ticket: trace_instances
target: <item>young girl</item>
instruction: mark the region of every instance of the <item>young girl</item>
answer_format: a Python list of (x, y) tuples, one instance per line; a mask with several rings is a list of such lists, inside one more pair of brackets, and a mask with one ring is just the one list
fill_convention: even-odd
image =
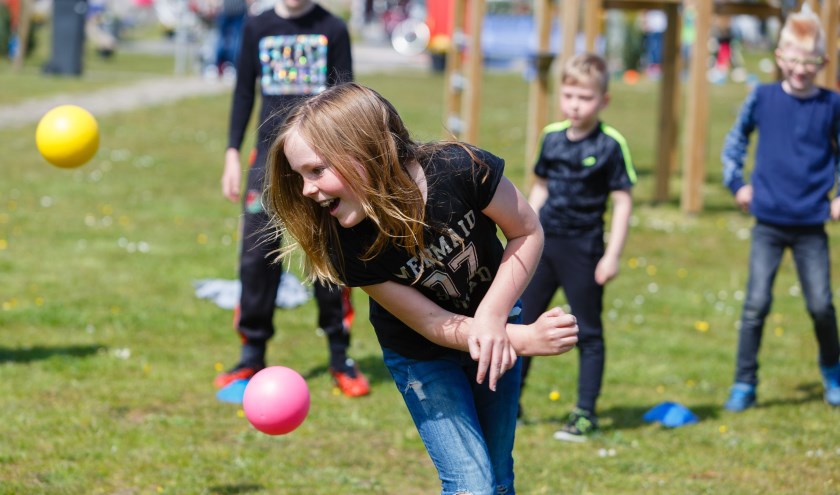
[[(370, 296), (370, 320), (382, 347), (385, 363), (403, 397), (439, 474), (443, 493), (514, 493), (512, 455), (520, 378), (518, 354), (546, 355), (564, 353), (575, 345), (577, 329), (574, 317), (554, 308), (528, 327), (514, 324), (519, 313), (518, 298), (530, 279), (542, 251), (543, 237), (538, 218), (519, 191), (503, 175), (503, 161), (490, 153), (461, 143), (414, 143), (394, 107), (377, 92), (352, 82), (331, 88), (299, 105), (286, 121), (272, 147), (266, 179), (265, 203), (278, 231), (295, 242), (282, 251), (281, 258), (297, 246), (306, 254), (304, 264), (311, 278), (360, 287)], [(508, 241), (504, 247), (495, 234), (498, 226)]]

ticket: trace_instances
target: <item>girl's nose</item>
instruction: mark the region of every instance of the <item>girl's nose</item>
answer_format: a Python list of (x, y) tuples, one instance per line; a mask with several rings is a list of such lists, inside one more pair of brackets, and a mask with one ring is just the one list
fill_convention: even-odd
[(317, 195), (318, 189), (315, 184), (308, 180), (303, 180), (303, 186), (302, 193), (305, 197), (309, 197), (311, 198)]

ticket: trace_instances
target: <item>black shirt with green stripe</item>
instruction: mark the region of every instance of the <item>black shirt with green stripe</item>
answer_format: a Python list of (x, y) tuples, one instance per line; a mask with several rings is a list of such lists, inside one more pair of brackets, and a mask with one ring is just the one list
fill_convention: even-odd
[(568, 120), (547, 125), (541, 135), (539, 153), (534, 169), (535, 175), (546, 180), (548, 192), (547, 200), (538, 213), (546, 236), (574, 236), (604, 231), (604, 216), (610, 192), (631, 189), (636, 181), (636, 175), (626, 140), (616, 129), (601, 122), (586, 136), (579, 140), (570, 140), (567, 134), (571, 124)]

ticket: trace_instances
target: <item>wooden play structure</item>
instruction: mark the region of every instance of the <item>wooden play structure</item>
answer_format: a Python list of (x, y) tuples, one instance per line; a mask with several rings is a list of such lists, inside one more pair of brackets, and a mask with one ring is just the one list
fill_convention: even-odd
[[(685, 7), (683, 0), (559, 0), (559, 9), (553, 8), (555, 0), (534, 0), (533, 8), (538, 49), (534, 55), (536, 75), (530, 83), (528, 120), (525, 148), (526, 163), (532, 163), (541, 130), (548, 123), (550, 110), (558, 106), (549, 102), (552, 71), (573, 54), (576, 39), (582, 28), (586, 50), (594, 50), (596, 38), (600, 33), (602, 14), (608, 9), (631, 10), (656, 9), (664, 11), (668, 21), (668, 28), (664, 35), (657, 125), (658, 141), (656, 148), (654, 202), (663, 202), (669, 199), (670, 172), (677, 169), (679, 124), (684, 120), (686, 140), (682, 155), (682, 187), (680, 201), (682, 210), (687, 213), (697, 213), (703, 209), (703, 185), (706, 173), (706, 148), (708, 137), (708, 99), (707, 62), (709, 51), (706, 41), (710, 38), (714, 16), (750, 15), (764, 18), (775, 17), (783, 19), (786, 14), (781, 7), (766, 0), (694, 0), (696, 36), (686, 83), (686, 116), (680, 116), (679, 46), (683, 12)], [(480, 51), (468, 47), (480, 47), (481, 23), (485, 8), (485, 0), (453, 0), (452, 5), (452, 42), (448, 54), (445, 81), (445, 110), (450, 131), (463, 140), (475, 143), (477, 139), (482, 64)], [(827, 66), (821, 73), (821, 85), (836, 87), (837, 62), (837, 46), (830, 41), (838, 39), (839, 0), (799, 0), (798, 5), (805, 1), (820, 15), (829, 43)], [(562, 49), (556, 56), (550, 52), (549, 39), (553, 11), (557, 11), (562, 27)], [(469, 38), (465, 27), (465, 14), (469, 12)]]

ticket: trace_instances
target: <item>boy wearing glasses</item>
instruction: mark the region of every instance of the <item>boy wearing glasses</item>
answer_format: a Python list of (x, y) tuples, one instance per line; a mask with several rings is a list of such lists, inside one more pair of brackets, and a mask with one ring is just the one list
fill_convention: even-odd
[[(783, 77), (782, 82), (760, 85), (747, 96), (734, 125), (726, 137), (722, 152), (723, 182), (731, 190), (739, 207), (755, 217), (756, 222), (752, 230), (747, 291), (741, 319), (734, 385), (724, 406), (729, 411), (740, 412), (755, 405), (758, 363), (757, 358), (765, 319), (771, 307), (773, 283), (785, 249), (791, 250), (819, 348), (818, 362), (823, 379), (825, 400), (830, 406), (840, 407), (840, 351), (837, 322), (832, 296), (828, 240), (824, 224), (827, 219), (840, 220), (840, 197), (828, 197), (838, 178), (838, 134), (840, 130), (840, 94), (817, 86), (814, 79), (825, 64), (826, 42), (818, 17), (805, 5), (802, 11), (789, 16), (782, 30), (775, 56)], [(758, 129), (754, 164), (748, 183), (743, 175), (744, 162), (751, 133)]]

